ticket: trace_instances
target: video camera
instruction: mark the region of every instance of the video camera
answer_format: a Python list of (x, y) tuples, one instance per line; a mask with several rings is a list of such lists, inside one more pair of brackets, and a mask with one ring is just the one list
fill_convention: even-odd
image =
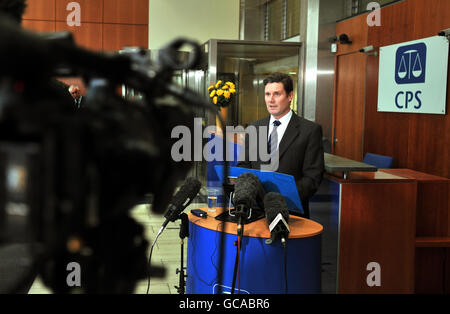
[[(152, 210), (159, 215), (165, 210), (178, 182), (185, 178), (191, 162), (174, 162), (170, 154), (173, 141), (170, 136), (172, 128), (177, 125), (193, 126), (192, 106), (202, 106), (217, 112), (215, 108), (194, 92), (172, 84), (174, 70), (194, 68), (202, 57), (200, 47), (194, 42), (184, 39), (176, 40), (163, 49), (157, 62), (152, 62), (144, 49), (121, 54), (96, 53), (76, 46), (70, 34), (63, 33), (41, 36), (24, 31), (4, 17), (0, 18), (0, 260), (6, 258), (1, 250), (11, 250), (13, 246), (26, 253), (21, 258), (25, 272), (3, 292), (18, 292), (23, 284), (39, 274), (47, 286), (57, 293), (73, 293), (80, 287), (72, 287), (67, 284), (68, 264), (74, 262), (81, 266), (82, 293), (132, 293), (137, 280), (147, 276), (146, 253), (148, 244), (144, 237), (142, 226), (129, 217), (129, 209), (143, 201), (149, 193), (153, 195)], [(77, 110), (67, 90), (58, 85), (53, 77), (81, 76), (88, 87), (87, 101), (84, 108)], [(128, 100), (117, 94), (119, 85), (129, 86), (143, 95), (142, 99)], [(183, 63), (176, 59), (177, 51), (183, 44), (192, 47), (189, 62)]]

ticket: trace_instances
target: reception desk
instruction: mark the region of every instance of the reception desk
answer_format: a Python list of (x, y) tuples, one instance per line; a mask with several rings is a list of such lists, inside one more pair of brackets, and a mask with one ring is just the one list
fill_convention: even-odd
[[(330, 216), (323, 223), (328, 232), (327, 241), (334, 241), (334, 246), (327, 242), (328, 247), (336, 248), (323, 260), (332, 264), (335, 268), (336, 293), (414, 293), (415, 214), (417, 186), (416, 180), (380, 171), (376, 172), (349, 172), (345, 178), (329, 175), (325, 175), (333, 195), (330, 207)], [(379, 278), (373, 277), (375, 271), (379, 271)], [(380, 279), (379, 284), (373, 279)]]
[[(245, 225), (241, 248), (240, 275), (240, 292), (236, 281), (234, 293), (249, 294), (281, 294), (286, 293), (285, 266), (287, 266), (288, 292), (293, 294), (304, 293), (321, 293), (321, 235), (323, 228), (318, 222), (290, 215), (289, 225), (291, 230), (287, 243), (287, 261), (285, 265), (284, 250), (279, 242), (269, 245), (264, 242), (271, 236), (265, 218), (256, 221)], [(186, 294), (202, 294), (231, 293), (233, 276), (237, 250), (235, 244), (237, 237), (236, 224), (229, 222), (225, 223), (215, 219), (215, 216), (221, 213), (221, 208), (217, 212), (209, 213), (208, 218), (200, 218), (189, 213), (189, 229), (186, 290)], [(222, 282), (219, 282), (218, 271), (222, 228), (223, 230), (223, 267)]]
[[(329, 174), (326, 177), (332, 201), (329, 209), (328, 218), (321, 222), (328, 233), (324, 235), (325, 246), (335, 248), (329, 255), (322, 258), (326, 262), (330, 262), (335, 269), (336, 293), (450, 293), (450, 249), (450, 203), (448, 199), (450, 192), (450, 180), (408, 169), (379, 169), (375, 172), (348, 172), (346, 178)], [(373, 281), (377, 271), (379, 276), (379, 284)], [(334, 245), (329, 244), (334, 241)]]
[[(328, 177), (335, 183), (339, 185), (340, 191), (339, 205), (340, 209), (339, 242), (338, 293), (412, 293), (414, 289), (415, 214), (417, 185), (414, 180), (379, 171), (372, 173), (351, 173), (346, 180)], [(371, 272), (375, 270), (372, 265), (379, 266), (380, 285), (371, 285), (370, 278)]]

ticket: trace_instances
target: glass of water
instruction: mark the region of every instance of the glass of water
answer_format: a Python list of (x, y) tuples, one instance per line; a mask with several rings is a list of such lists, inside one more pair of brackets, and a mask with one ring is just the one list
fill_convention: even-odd
[(220, 193), (220, 189), (219, 188), (215, 188), (211, 187), (207, 189), (207, 194), (208, 200), (207, 198), (208, 206), (208, 211), (211, 212), (215, 212), (217, 208), (217, 205), (218, 197)]
[(209, 195), (208, 198), (208, 211), (210, 212), (214, 212), (216, 211), (217, 203), (217, 196), (213, 195)]

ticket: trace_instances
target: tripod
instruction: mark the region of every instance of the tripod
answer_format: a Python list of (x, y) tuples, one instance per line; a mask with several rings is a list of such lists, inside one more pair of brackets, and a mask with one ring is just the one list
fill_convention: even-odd
[(180, 230), (179, 235), (181, 242), (180, 240), (181, 251), (180, 249), (181, 256), (180, 260), (181, 260), (180, 266), (181, 267), (176, 269), (176, 274), (179, 274), (179, 286), (175, 286), (176, 289), (179, 294), (184, 294), (185, 292), (185, 279), (187, 276), (186, 274), (185, 276), (184, 258), (184, 238), (189, 236), (189, 223), (188, 216), (186, 213), (182, 213), (179, 218), (181, 219)]

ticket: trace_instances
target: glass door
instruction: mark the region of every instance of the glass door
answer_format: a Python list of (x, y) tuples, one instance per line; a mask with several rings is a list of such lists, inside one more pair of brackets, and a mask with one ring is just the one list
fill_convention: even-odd
[[(263, 81), (266, 76), (273, 72), (282, 72), (290, 75), (294, 81), (294, 99), (291, 107), (298, 114), (299, 98), (302, 84), (300, 80), (303, 76), (299, 75), (301, 43), (268, 42), (216, 40), (212, 39), (205, 44), (205, 49), (208, 53), (208, 86), (220, 80), (231, 81), (236, 85), (237, 96), (228, 109), (227, 124), (235, 126), (245, 126), (251, 122), (262, 118), (268, 115), (264, 99), (264, 90)], [(210, 117), (209, 124), (213, 124), (215, 120)]]

